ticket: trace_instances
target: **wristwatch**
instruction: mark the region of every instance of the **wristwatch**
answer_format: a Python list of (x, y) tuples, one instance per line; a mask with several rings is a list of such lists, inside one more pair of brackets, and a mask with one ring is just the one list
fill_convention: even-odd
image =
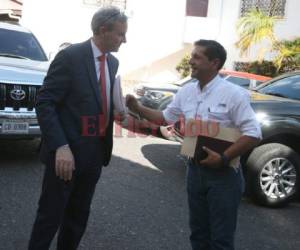
[(223, 153), (220, 153), (220, 155), (222, 163), (222, 167), (229, 167), (230, 161), (227, 156)]

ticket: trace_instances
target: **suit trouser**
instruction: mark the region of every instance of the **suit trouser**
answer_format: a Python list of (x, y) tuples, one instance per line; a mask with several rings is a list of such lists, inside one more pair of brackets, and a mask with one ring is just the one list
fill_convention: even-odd
[(51, 242), (59, 228), (57, 247), (58, 250), (72, 250), (77, 248), (86, 227), (90, 210), (90, 206), (95, 189), (95, 187), (100, 177), (101, 171), (101, 167), (88, 168), (84, 169), (76, 169), (73, 173), (73, 177), (71, 181), (65, 182), (56, 176), (53, 162), (50, 164), (46, 165), (41, 194), (36, 217), (33, 227), (29, 244), (29, 250), (44, 250), (49, 249)]
[(234, 236), (236, 228), (238, 208), (244, 187), (244, 182), (241, 169), (236, 170), (230, 167), (221, 169), (214, 169), (202, 166), (196, 166), (190, 163), (188, 168), (187, 181), (187, 185), (189, 209), (191, 234), (190, 239), (193, 250), (234, 250)]

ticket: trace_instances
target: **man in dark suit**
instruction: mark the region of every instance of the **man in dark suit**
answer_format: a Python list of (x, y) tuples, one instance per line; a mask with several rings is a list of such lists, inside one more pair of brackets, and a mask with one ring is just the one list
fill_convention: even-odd
[(96, 184), (100, 176), (102, 166), (108, 165), (112, 152), (113, 140), (112, 136), (113, 130), (113, 101), (112, 94), (115, 77), (118, 67), (118, 60), (109, 52), (116, 52), (122, 43), (126, 42), (127, 18), (117, 7), (107, 7), (101, 9), (94, 14), (91, 24), (93, 37), (85, 42), (72, 45), (59, 52), (51, 64), (43, 85), (37, 97), (36, 110), (42, 134), (42, 140), (40, 156), (42, 161), (46, 166), (41, 195), (38, 209), (29, 244), (29, 249), (48, 249), (55, 234), (59, 228), (57, 249), (62, 250), (76, 249), (85, 230), (89, 214), (92, 199)]

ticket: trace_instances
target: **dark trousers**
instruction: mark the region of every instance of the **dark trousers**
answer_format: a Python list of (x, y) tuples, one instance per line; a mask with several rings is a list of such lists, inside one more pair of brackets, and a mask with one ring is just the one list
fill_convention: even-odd
[(76, 169), (73, 173), (73, 179), (69, 182), (65, 182), (56, 176), (54, 164), (53, 163), (46, 166), (43, 182), (42, 190), (36, 217), (33, 227), (28, 250), (44, 250), (49, 249), (51, 242), (59, 228), (57, 247), (58, 250), (72, 250), (77, 248), (86, 227), (90, 210), (90, 206), (95, 189), (95, 187), (100, 177), (101, 171), (101, 167), (88, 168), (84, 169)]
[(193, 250), (234, 250), (234, 236), (236, 228), (238, 209), (244, 187), (244, 181), (242, 176), (241, 169), (236, 170), (232, 168), (214, 169), (202, 166), (196, 166), (190, 163), (188, 168), (187, 179), (187, 185), (191, 234), (190, 239)]

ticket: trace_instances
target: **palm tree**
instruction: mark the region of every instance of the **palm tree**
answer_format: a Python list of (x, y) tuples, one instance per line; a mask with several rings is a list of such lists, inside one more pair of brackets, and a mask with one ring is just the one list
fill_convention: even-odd
[(239, 36), (239, 40), (235, 43), (236, 47), (240, 49), (240, 55), (242, 56), (247, 55), (252, 45), (257, 44), (262, 41), (269, 41), (269, 46), (265, 46), (260, 49), (258, 56), (258, 61), (261, 62), (266, 52), (271, 52), (275, 53), (274, 64), (277, 68), (277, 72), (294, 69), (300, 69), (300, 36), (292, 41), (278, 41), (275, 36), (274, 31), (274, 26), (279, 17), (275, 16), (276, 11), (280, 3), (278, 0), (271, 0), (268, 10), (263, 11), (259, 10), (258, 5), (258, 1), (256, 8), (248, 12), (244, 16), (240, 18), (237, 24), (237, 32)]
[(240, 18), (237, 25), (237, 32), (239, 36), (239, 40), (235, 43), (236, 47), (240, 49), (241, 57), (249, 52), (251, 46), (260, 42), (265, 39), (270, 42), (270, 51), (276, 41), (274, 33), (274, 25), (278, 17), (272, 16), (271, 10), (268, 15), (262, 12), (258, 8), (250, 11), (243, 17)]
[(277, 54), (274, 60), (274, 62), (276, 66), (278, 71), (285, 65), (291, 65), (299, 69), (300, 67), (300, 37), (297, 38), (291, 41), (284, 40), (279, 42), (274, 43), (274, 48), (276, 48)]

